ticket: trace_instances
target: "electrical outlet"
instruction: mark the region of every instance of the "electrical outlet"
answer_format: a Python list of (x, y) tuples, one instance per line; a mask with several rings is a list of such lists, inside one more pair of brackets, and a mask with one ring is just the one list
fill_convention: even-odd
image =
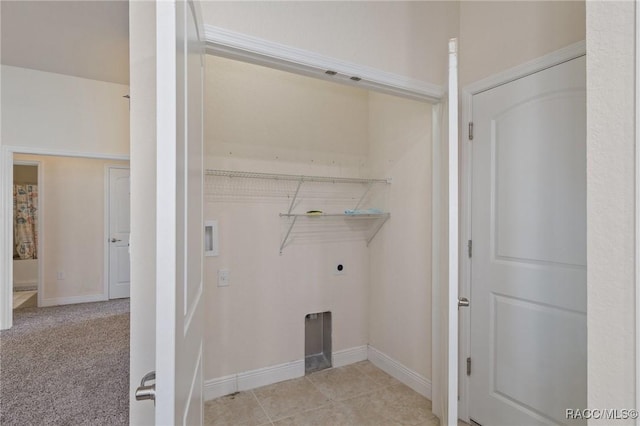
[(334, 266), (333, 273), (335, 275), (345, 275), (346, 273), (346, 266), (342, 263), (338, 263)]
[(226, 287), (230, 285), (230, 273), (228, 269), (221, 269), (219, 270), (218, 271), (218, 287)]

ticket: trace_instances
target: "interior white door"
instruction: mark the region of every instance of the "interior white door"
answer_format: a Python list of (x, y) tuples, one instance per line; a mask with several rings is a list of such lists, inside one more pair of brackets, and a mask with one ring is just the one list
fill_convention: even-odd
[(204, 44), (202, 22), (198, 1), (157, 1), (156, 17), (157, 31), (157, 173), (156, 331), (156, 424), (199, 425), (203, 422), (203, 239), (203, 132)]
[(469, 415), (471, 419), (482, 425), (522, 425), (575, 424), (566, 418), (566, 409), (587, 408), (586, 252), (586, 95), (585, 58), (581, 57), (473, 96), (474, 138), (472, 144), (472, 237), (473, 245), (471, 295), (471, 360)]
[(109, 299), (130, 297), (130, 263), (129, 248), (130, 226), (130, 172), (128, 168), (116, 168), (112, 167), (108, 169), (109, 177), (108, 201), (109, 211), (108, 223), (109, 229), (109, 260), (108, 264), (109, 278)]

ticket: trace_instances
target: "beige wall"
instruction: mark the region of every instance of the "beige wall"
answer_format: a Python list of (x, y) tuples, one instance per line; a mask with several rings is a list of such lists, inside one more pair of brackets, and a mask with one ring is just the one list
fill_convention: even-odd
[(205, 23), (359, 64), (441, 85), (446, 85), (447, 43), (449, 38), (460, 37), (460, 82), (462, 86), (585, 39), (585, 1), (486, 1), (350, 2), (345, 1), (327, 2), (316, 1), (302, 2), (256, 2), (210, 1), (202, 4)]
[[(634, 239), (635, 197), (635, 161), (634, 100), (635, 61), (634, 42), (634, 2), (587, 2), (587, 207), (588, 291), (588, 402), (589, 408), (635, 407), (635, 359), (638, 349), (635, 332), (635, 282)], [(591, 420), (589, 424), (611, 424), (605, 420)], [(622, 424), (634, 424), (633, 420), (616, 422)]]
[(460, 67), (459, 82), (463, 86), (554, 51), (585, 38), (585, 1), (461, 1), (460, 6)]
[(258, 2), (209, 1), (202, 4), (205, 23), (347, 61), (437, 84), (446, 84), (446, 72), (447, 40), (458, 34), (458, 2), (422, 2), (400, 1), (387, 2), (317, 1), (281, 2), (274, 1)]
[[(43, 173), (43, 182), (39, 183), (40, 218), (44, 231), (40, 238), (43, 243), (39, 249), (44, 265), (42, 281), (42, 300), (45, 305), (69, 302), (62, 299), (84, 296), (104, 296), (104, 261), (104, 239), (105, 165), (127, 165), (128, 162), (77, 158), (22, 155), (15, 155), (13, 159), (24, 161), (40, 161)], [(65, 277), (62, 281), (57, 278), (58, 272), (63, 272)]]
[(38, 259), (25, 259), (23, 260), (19, 259), (17, 260), (13, 260), (13, 290), (34, 290), (37, 288), (38, 276)]
[(281, 164), (295, 164), (324, 165), (349, 169), (363, 168), (367, 153), (367, 91), (254, 65), (207, 55), (205, 140), (212, 142), (205, 145), (205, 154), (233, 161), (234, 158), (248, 158)]
[[(220, 256), (205, 258), (205, 295), (207, 299), (205, 379), (209, 379), (283, 363), (304, 358), (305, 314), (331, 310), (333, 326), (333, 350), (337, 351), (368, 344), (368, 254), (363, 241), (346, 241), (305, 239), (285, 247), (282, 257), (279, 250), (285, 224), (278, 214), (287, 211), (290, 201), (286, 197), (264, 198), (264, 185), (257, 181), (242, 182), (240, 189), (247, 197), (215, 198), (205, 195), (205, 220), (218, 219)], [(358, 176), (362, 173), (367, 153), (367, 92), (243, 63), (210, 57), (207, 64), (210, 71), (207, 83), (206, 134), (205, 150), (208, 155), (205, 167), (222, 169), (303, 174)], [(297, 207), (296, 212), (318, 207), (325, 211), (348, 208), (325, 205), (318, 199)], [(230, 287), (217, 287), (218, 269), (230, 269)], [(333, 268), (339, 261), (347, 267), (347, 274), (339, 276), (333, 275)], [(269, 188), (284, 189), (286, 184), (269, 182)], [(208, 178), (206, 188), (217, 184)]]
[(431, 158), (431, 105), (372, 92), (369, 96), (369, 121), (370, 165), (374, 176), (392, 177), (393, 182), (389, 190), (388, 202), (391, 218), (370, 246), (370, 291), (369, 342), (372, 346), (426, 378), (431, 380), (431, 208), (431, 177), (432, 173)]
[(38, 171), (37, 166), (23, 165), (14, 165), (13, 172), (13, 178), (14, 184), (38, 184)]
[(2, 65), (2, 116), (4, 125), (2, 129), (2, 145), (36, 148), (58, 151), (68, 151), (94, 154), (129, 155), (129, 101), (122, 97), (130, 92), (128, 86), (33, 70)]

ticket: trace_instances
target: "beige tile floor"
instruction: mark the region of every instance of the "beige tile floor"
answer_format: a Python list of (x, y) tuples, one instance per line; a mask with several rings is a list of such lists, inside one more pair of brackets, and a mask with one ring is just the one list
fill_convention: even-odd
[(313, 425), (322, 426), (357, 425), (375, 426), (402, 425), (438, 426), (440, 421), (432, 414), (430, 401), (376, 367), (368, 361), (365, 361), (339, 368), (323, 370), (303, 377), (227, 396), (210, 401), (205, 404), (205, 425)]
[(13, 294), (13, 309), (16, 309), (29, 307), (33, 307), (37, 306), (37, 291), (15, 291)]

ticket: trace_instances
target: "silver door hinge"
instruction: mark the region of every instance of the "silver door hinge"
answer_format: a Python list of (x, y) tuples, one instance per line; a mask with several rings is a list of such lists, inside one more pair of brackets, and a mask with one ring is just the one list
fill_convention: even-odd
[(469, 356), (466, 360), (466, 372), (467, 376), (470, 376), (471, 372), (471, 359)]
[(472, 256), (472, 240), (468, 240), (468, 257), (471, 258)]
[(468, 134), (469, 140), (473, 140), (473, 126), (474, 128), (473, 122), (469, 122), (468, 125)]

